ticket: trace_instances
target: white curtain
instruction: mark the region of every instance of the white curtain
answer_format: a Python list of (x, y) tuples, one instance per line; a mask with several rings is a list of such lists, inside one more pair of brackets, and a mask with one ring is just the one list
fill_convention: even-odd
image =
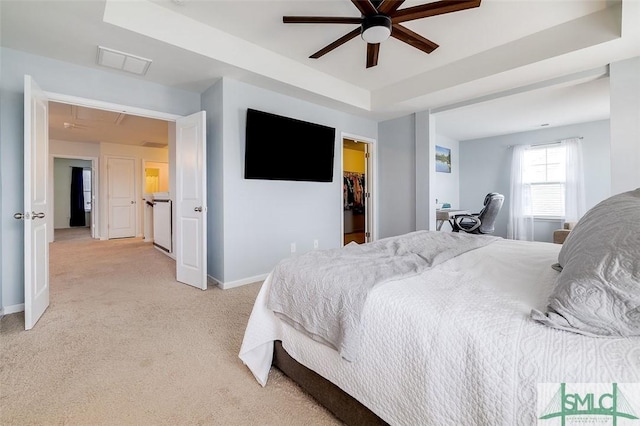
[(566, 163), (565, 203), (565, 222), (577, 222), (585, 212), (585, 198), (582, 149), (581, 139), (577, 138), (566, 139), (561, 141), (561, 145), (565, 147)]
[(531, 186), (527, 175), (525, 172), (524, 152), (530, 147), (527, 145), (516, 145), (512, 149), (511, 181), (509, 219), (507, 233), (507, 237), (510, 239), (533, 241), (533, 221), (531, 195)]

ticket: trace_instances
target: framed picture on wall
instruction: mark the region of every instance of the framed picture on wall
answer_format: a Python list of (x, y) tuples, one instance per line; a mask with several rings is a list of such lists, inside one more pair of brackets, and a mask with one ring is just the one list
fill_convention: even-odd
[(451, 173), (451, 149), (447, 148), (436, 145), (436, 172)]

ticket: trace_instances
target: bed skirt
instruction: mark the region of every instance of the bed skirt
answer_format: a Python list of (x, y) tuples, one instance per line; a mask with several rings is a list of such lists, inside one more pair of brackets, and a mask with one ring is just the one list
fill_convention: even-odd
[(290, 378), (339, 419), (349, 426), (389, 425), (374, 413), (336, 385), (299, 363), (289, 355), (283, 347), (281, 341), (274, 341), (274, 354), (272, 364)]

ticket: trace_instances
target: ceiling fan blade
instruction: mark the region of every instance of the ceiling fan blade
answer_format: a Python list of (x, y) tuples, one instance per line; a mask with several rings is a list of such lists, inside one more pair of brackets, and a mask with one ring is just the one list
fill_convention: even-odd
[(394, 24), (422, 18), (444, 14), (463, 10), (478, 7), (480, 6), (481, 0), (443, 0), (434, 2), (412, 7), (400, 10), (393, 14), (392, 21)]
[(440, 46), (403, 26), (398, 24), (393, 24), (391, 36), (427, 53), (430, 53), (434, 50)]
[(361, 24), (363, 18), (357, 17), (326, 17), (304, 16), (283, 16), (283, 23), (307, 23), (311, 24), (318, 23), (341, 24)]
[(378, 7), (378, 13), (387, 15), (391, 15), (403, 4), (405, 0), (383, 0), (383, 1)]
[(367, 61), (366, 68), (368, 68), (376, 66), (378, 62), (378, 60), (380, 45), (379, 43), (375, 44), (368, 43), (367, 46)]
[(309, 57), (315, 59), (319, 58), (329, 52), (340, 46), (350, 40), (354, 38), (360, 34), (361, 30), (360, 28), (356, 28), (347, 34), (313, 54)]
[(352, 2), (358, 9), (362, 14), (366, 16), (369, 15), (377, 14), (378, 12), (374, 5), (372, 4), (370, 0), (351, 0)]

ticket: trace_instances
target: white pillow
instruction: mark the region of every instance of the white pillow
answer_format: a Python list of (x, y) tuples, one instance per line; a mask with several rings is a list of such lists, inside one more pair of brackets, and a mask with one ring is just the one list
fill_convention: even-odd
[(586, 213), (569, 234), (559, 253), (558, 260), (562, 270), (558, 276), (555, 288), (549, 298), (546, 313), (535, 310), (530, 313), (533, 319), (551, 327), (593, 336), (614, 337), (640, 336), (640, 187), (638, 189), (613, 196), (601, 202)]

